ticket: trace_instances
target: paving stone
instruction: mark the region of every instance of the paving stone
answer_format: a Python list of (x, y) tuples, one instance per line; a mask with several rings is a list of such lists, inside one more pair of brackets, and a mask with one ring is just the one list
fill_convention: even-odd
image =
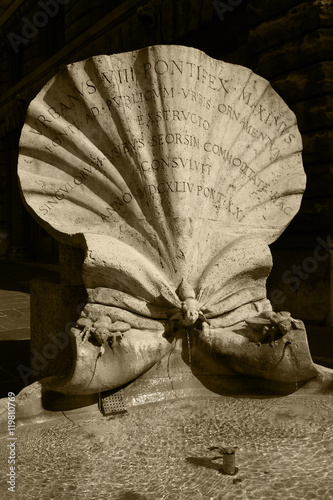
[(11, 301), (7, 301), (2, 303), (0, 301), (0, 311), (2, 312), (5, 310), (9, 310), (10, 307), (15, 308), (26, 307), (27, 305), (27, 301), (16, 301), (18, 302)]
[(16, 316), (8, 316), (4, 318), (1, 318), (0, 323), (0, 325), (4, 328), (8, 330), (11, 330), (20, 328), (25, 327), (29, 327), (30, 325), (30, 317), (20, 316), (14, 317)]
[(21, 340), (30, 339), (30, 328), (28, 327), (20, 327), (22, 328), (9, 329), (6, 331), (0, 331), (0, 341), (17, 341)]
[(5, 290), (0, 290), (0, 299), (3, 297), (25, 297), (29, 298), (29, 294), (27, 293), (18, 292), (18, 291), (7, 290), (3, 289)]
[(3, 311), (2, 309), (2, 314), (8, 318), (12, 318), (14, 319), (22, 317), (25, 314), (15, 309), (4, 309)]
[(21, 307), (17, 307), (15, 304), (15, 309), (13, 309), (22, 313), (29, 314), (30, 314), (30, 306), (24, 307), (26, 306)]
[(6, 303), (16, 304), (21, 303), (28, 303), (29, 301), (29, 297), (19, 296), (2, 296), (4, 297), (0, 298), (0, 306), (1, 306)]

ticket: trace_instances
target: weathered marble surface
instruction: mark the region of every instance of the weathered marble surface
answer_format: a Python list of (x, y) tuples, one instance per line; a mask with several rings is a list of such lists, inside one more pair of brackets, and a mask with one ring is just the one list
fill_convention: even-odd
[[(147, 370), (172, 348), (177, 338), (184, 336), (185, 327), (197, 335), (219, 339), (232, 328), (235, 336), (245, 319), (272, 309), (266, 295), (266, 280), (272, 264), (268, 245), (280, 235), (298, 210), (305, 187), (305, 177), (301, 160), (302, 143), (294, 115), (266, 81), (246, 68), (218, 61), (195, 49), (175, 46), (156, 46), (129, 53), (95, 57), (68, 66), (46, 85), (30, 105), (20, 141), (19, 178), (28, 209), (46, 229), (63, 243), (83, 248), (86, 253), (82, 276), (90, 300), (72, 333), (77, 359), (65, 392), (81, 393), (116, 387), (128, 382)], [(118, 337), (111, 327), (116, 321), (131, 326)], [(192, 314), (208, 320), (185, 321)], [(233, 337), (234, 354), (237, 358), (237, 337)], [(313, 363), (305, 348), (305, 364)], [(265, 356), (275, 360), (272, 348)], [(286, 379), (282, 372), (275, 379)], [(179, 292), (182, 283), (186, 293)]]

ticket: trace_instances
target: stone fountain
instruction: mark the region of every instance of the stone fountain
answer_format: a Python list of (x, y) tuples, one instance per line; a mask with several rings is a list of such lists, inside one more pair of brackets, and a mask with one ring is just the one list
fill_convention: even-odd
[(178, 46), (155, 46), (128, 53), (97, 56), (69, 65), (46, 84), (30, 105), (21, 136), (18, 174), (26, 207), (35, 219), (62, 244), (84, 250), (82, 273), (87, 299), (70, 333), (74, 360), (70, 373), (56, 373), (44, 384), (56, 394), (83, 396), (118, 389), (146, 377), (158, 377), (158, 369), (169, 364), (171, 354), (178, 352), (177, 375), (189, 374), (216, 393), (247, 392), (249, 380), (255, 385), (264, 380), (266, 389), (282, 385), (296, 389), (308, 381), (331, 378), (329, 371), (314, 364), (309, 351), (304, 324), (286, 312), (274, 313), (266, 294), (266, 283), (272, 264), (269, 245), (278, 238), (298, 211), (306, 183), (301, 157), (302, 143), (295, 116), (266, 80), (246, 68), (216, 60), (193, 48)]

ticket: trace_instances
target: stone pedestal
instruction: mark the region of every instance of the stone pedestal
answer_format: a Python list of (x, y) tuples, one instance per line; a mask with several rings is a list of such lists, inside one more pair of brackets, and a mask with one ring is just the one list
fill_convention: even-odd
[(60, 280), (36, 279), (31, 281), (31, 363), (32, 376), (35, 380), (54, 375), (60, 376), (69, 373), (73, 363), (73, 356), (69, 338), (70, 330), (74, 325), (85, 303), (86, 292), (82, 284), (81, 270), (82, 262), (82, 253), (74, 248), (60, 245)]

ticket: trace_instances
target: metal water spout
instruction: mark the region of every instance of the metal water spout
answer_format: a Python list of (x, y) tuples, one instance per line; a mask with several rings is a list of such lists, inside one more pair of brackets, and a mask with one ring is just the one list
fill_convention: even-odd
[(223, 459), (223, 473), (227, 475), (235, 475), (237, 472), (235, 464), (235, 448), (226, 448), (225, 450), (224, 448)]
[(221, 455), (216, 456), (212, 460), (223, 458), (223, 464), (221, 472), (226, 475), (235, 475), (238, 471), (235, 464), (235, 452), (237, 448), (236, 446), (234, 447), (210, 447), (209, 450), (214, 451), (212, 450), (217, 450)]

